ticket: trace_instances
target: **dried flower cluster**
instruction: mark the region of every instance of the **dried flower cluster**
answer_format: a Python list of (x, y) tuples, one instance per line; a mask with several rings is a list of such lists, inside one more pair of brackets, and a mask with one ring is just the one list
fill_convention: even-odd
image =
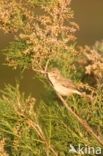
[[(58, 0), (56, 4), (57, 5), (44, 6), (40, 5), (39, 8), (39, 12), (37, 12), (38, 7), (34, 6), (28, 6), (26, 2), (25, 5), (22, 1), (18, 1), (18, 2), (14, 1), (10, 1), (8, 5), (6, 1), (2, 1), (0, 9), (1, 9), (0, 15), (1, 27), (6, 31), (16, 31), (20, 30), (19, 37), (22, 41), (24, 41), (28, 44), (28, 48), (27, 48), (23, 51), (21, 51), (21, 55), (25, 57), (25, 56), (29, 56), (31, 59), (31, 63), (32, 69), (41, 69), (43, 70), (48, 60), (49, 59), (57, 62), (57, 60), (61, 58), (61, 60), (65, 57), (63, 53), (67, 52), (72, 51), (70, 45), (74, 42), (76, 38), (74, 34), (79, 28), (77, 24), (76, 23), (72, 21), (73, 17), (73, 11), (69, 8), (70, 0)], [(15, 61), (10, 58), (10, 62), (8, 56), (8, 61), (11, 66), (15, 66), (18, 65)], [(7, 15), (5, 15), (5, 8), (7, 8)], [(67, 59), (67, 55), (66, 53), (66, 57)], [(11, 8), (10, 10), (8, 9)], [(18, 22), (19, 24), (16, 23)]]
[(78, 29), (78, 27), (76, 23), (70, 21), (72, 20), (69, 19), (73, 18), (73, 14), (70, 8), (68, 8), (68, 1), (62, 1), (65, 3), (59, 3), (55, 6), (47, 7), (41, 6), (40, 10), (42, 11), (42, 15), (35, 15), (35, 17), (33, 17), (32, 23), (28, 24), (29, 28), (30, 26), (29, 33), (28, 35), (28, 29), (26, 29), (26, 32), (22, 34), (20, 34), (20, 38), (23, 40), (27, 40), (25, 41), (30, 45), (28, 49), (25, 51), (24, 52), (25, 55), (31, 55), (32, 59), (32, 68), (35, 69), (35, 68), (42, 69), (46, 65), (46, 61), (48, 61), (48, 59), (54, 60), (62, 54), (60, 53), (66, 51), (71, 48), (68, 45), (70, 42), (75, 40), (74, 32)]
[(19, 8), (19, 3), (16, 3), (16, 1), (2, 0), (0, 2), (0, 29), (2, 29), (6, 32), (15, 32), (23, 26), (22, 12), (21, 11)]
[(95, 43), (94, 47), (91, 48), (87, 46), (83, 47), (85, 48), (80, 48), (80, 54), (82, 57), (82, 61), (78, 63), (80, 63), (81, 64), (85, 71), (85, 75), (86, 74), (90, 76), (98, 82), (96, 83), (103, 83), (103, 56), (102, 51), (101, 53), (99, 49), (101, 49), (103, 47), (100, 42), (97, 43), (96, 41), (96, 45)]

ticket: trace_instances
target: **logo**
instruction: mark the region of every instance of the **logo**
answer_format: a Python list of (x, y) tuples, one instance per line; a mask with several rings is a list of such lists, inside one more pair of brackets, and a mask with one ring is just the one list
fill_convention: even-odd
[(79, 144), (76, 146), (75, 146), (72, 144), (70, 144), (69, 151), (69, 153), (80, 154), (84, 155), (85, 154), (89, 155), (87, 154), (89, 154), (94, 156), (95, 154), (98, 155), (102, 154), (102, 150), (101, 147), (95, 147), (84, 145), (84, 146), (80, 144)]

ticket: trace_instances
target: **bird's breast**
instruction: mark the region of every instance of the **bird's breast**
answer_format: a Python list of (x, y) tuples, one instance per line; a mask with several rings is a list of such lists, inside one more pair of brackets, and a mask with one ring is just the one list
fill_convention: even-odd
[(58, 83), (57, 82), (54, 86), (54, 88), (60, 95), (64, 96), (68, 96), (72, 94), (73, 94), (74, 90), (71, 88), (67, 88)]

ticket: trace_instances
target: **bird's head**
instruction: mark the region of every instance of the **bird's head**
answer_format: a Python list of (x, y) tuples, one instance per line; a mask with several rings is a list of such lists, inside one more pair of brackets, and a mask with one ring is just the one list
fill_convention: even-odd
[(52, 77), (56, 77), (60, 76), (60, 72), (57, 68), (53, 68), (48, 72), (48, 76)]

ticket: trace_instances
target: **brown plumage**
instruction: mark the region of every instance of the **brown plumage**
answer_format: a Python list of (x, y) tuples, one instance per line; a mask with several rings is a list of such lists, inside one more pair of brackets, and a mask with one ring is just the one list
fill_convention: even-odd
[(60, 72), (57, 68), (52, 69), (49, 73), (48, 71), (48, 77), (52, 84), (54, 88), (60, 95), (65, 96), (69, 96), (73, 94), (76, 94), (81, 95), (81, 94), (76, 88), (76, 87), (70, 79), (67, 79), (62, 76)]

